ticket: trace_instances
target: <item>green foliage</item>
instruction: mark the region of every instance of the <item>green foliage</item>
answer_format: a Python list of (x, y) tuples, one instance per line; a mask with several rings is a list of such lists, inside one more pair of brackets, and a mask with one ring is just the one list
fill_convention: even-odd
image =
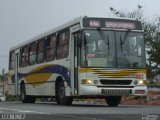
[(2, 81), (2, 77), (0, 73), (0, 83)]
[(151, 47), (149, 51), (147, 52), (150, 57), (149, 56), (149, 61), (151, 61), (156, 64), (154, 66), (155, 68), (159, 67), (160, 63), (160, 53), (159, 55), (160, 51), (160, 35), (156, 35), (153, 41), (151, 41), (150, 45)]
[(152, 80), (154, 75), (156, 74), (153, 72), (152, 71), (152, 67), (151, 69), (150, 65), (146, 64), (147, 72), (147, 78), (149, 78), (149, 80)]

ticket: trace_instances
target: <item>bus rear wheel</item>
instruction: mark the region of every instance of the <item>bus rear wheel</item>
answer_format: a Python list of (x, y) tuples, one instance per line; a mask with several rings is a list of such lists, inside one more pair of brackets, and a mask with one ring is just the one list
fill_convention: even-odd
[(115, 107), (119, 105), (121, 101), (122, 96), (107, 96), (105, 99), (108, 105), (112, 107)]
[(65, 96), (65, 90), (64, 83), (62, 80), (58, 86), (58, 103), (61, 105), (71, 105), (73, 100), (73, 99), (74, 98), (70, 97)]
[(21, 84), (20, 93), (20, 95), (22, 103), (35, 103), (36, 99), (34, 96), (28, 96), (26, 95), (25, 84), (23, 84), (25, 83)]

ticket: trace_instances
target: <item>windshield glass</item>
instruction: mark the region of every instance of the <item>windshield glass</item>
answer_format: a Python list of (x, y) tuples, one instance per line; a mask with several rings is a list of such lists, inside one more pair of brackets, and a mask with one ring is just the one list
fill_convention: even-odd
[(99, 30), (86, 30), (84, 31), (83, 44), (81, 50), (81, 65), (85, 67), (120, 67), (130, 68), (135, 67), (139, 68), (141, 67), (145, 67), (145, 61), (144, 46), (143, 35), (142, 33), (124, 32), (113, 31)]
[[(113, 56), (115, 56), (115, 49), (114, 33), (110, 31), (100, 31), (100, 32), (97, 30), (85, 30), (84, 33), (84, 46), (82, 48), (82, 66), (91, 67), (110, 67), (115, 66), (115, 62), (113, 60)], [(100, 33), (104, 32), (103, 33), (103, 34)]]
[(141, 67), (145, 67), (145, 61), (144, 44), (143, 35), (142, 33), (126, 32), (116, 32), (116, 37), (117, 45), (116, 49), (117, 53), (117, 67), (135, 67), (133, 68), (137, 67), (137, 68)]

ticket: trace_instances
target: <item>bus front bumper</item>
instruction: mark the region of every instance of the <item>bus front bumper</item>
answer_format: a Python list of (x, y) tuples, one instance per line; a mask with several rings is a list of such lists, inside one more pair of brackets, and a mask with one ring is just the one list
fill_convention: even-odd
[(136, 86), (133, 88), (117, 88), (107, 87), (103, 86), (105, 87), (91, 86), (87, 86), (81, 85), (79, 91), (80, 89), (79, 93), (81, 93), (78, 95), (94, 96), (146, 96), (147, 92), (147, 86)]

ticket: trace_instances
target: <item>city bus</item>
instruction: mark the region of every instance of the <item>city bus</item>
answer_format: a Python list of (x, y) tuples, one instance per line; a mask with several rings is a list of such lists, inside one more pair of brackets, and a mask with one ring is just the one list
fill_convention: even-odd
[(144, 40), (143, 27), (141, 22), (136, 20), (123, 18), (103, 18), (82, 16), (77, 18), (63, 25), (37, 36), (21, 44), (11, 48), (9, 54), (9, 94), (19, 96), (21, 99), (22, 103), (35, 103), (36, 98), (45, 97), (50, 97), (56, 100), (57, 104), (64, 105), (71, 105), (74, 98), (98, 98), (105, 99), (107, 104), (110, 106), (117, 106), (121, 103), (122, 96), (146, 96), (147, 92), (146, 81), (145, 47)]

